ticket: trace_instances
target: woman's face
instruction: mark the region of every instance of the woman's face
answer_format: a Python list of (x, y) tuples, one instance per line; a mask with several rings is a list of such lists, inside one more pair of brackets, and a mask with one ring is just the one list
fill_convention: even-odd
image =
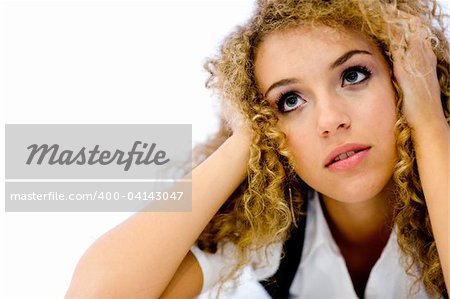
[(336, 30), (326, 27), (302, 27), (287, 31), (270, 33), (258, 47), (255, 64), (255, 72), (259, 91), (278, 111), (280, 129), (286, 134), (289, 148), (295, 160), (295, 169), (299, 176), (310, 186), (324, 195), (342, 202), (358, 202), (373, 198), (385, 189), (391, 178), (396, 159), (394, 131), (395, 116), (395, 94), (391, 83), (389, 67), (382, 54), (375, 44), (361, 34), (351, 31)]

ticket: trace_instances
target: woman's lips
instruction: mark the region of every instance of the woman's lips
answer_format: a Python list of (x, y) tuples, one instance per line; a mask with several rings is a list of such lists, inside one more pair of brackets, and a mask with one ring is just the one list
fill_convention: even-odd
[(342, 159), (340, 160), (327, 165), (326, 167), (331, 170), (341, 171), (350, 170), (354, 168), (360, 164), (367, 156), (369, 154), (370, 148), (366, 148), (368, 149), (361, 150), (350, 156)]
[(348, 154), (352, 153), (353, 154), (366, 149), (370, 148), (370, 146), (368, 145), (356, 143), (347, 143), (342, 145), (335, 148), (329, 153), (324, 161), (324, 166), (326, 167), (331, 164), (335, 162), (337, 161), (335, 160), (343, 159), (347, 156), (343, 154)]

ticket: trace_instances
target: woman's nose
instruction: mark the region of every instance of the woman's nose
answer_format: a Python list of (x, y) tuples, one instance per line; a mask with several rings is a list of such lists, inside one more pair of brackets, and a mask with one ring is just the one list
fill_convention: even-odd
[(320, 100), (317, 106), (317, 112), (318, 118), (317, 124), (318, 132), (319, 136), (324, 137), (328, 137), (336, 134), (345, 131), (351, 127), (351, 119), (348, 113), (349, 112), (345, 104), (342, 99), (334, 98), (329, 98)]

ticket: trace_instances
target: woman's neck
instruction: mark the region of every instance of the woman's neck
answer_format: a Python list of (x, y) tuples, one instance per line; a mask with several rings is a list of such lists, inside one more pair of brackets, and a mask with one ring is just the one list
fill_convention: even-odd
[(362, 202), (350, 203), (340, 202), (322, 195), (320, 196), (322, 208), (330, 230), (337, 244), (344, 246), (351, 246), (362, 247), (383, 243), (383, 248), (388, 239), (393, 225), (392, 193), (389, 188), (385, 188), (382, 192), (372, 199)]

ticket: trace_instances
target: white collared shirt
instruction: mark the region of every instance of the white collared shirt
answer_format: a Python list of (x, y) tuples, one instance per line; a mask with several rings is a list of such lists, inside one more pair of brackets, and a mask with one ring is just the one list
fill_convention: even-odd
[[(314, 194), (308, 205), (306, 228), (304, 245), (300, 264), (290, 288), (291, 298), (310, 299), (334, 298), (339, 299), (358, 299), (355, 291), (343, 257), (332, 236), (322, 210), (317, 193)], [(365, 289), (365, 299), (377, 299), (428, 298), (421, 283), (416, 284), (413, 288), (413, 279), (406, 275), (404, 268), (401, 263), (401, 253), (397, 243), (395, 228), (391, 233), (388, 241), (379, 258), (371, 270)], [(271, 298), (258, 281), (272, 276), (276, 271), (280, 262), (282, 243), (277, 243), (268, 247), (268, 257), (266, 261), (262, 252), (252, 252), (252, 262), (243, 269), (238, 279), (227, 283), (218, 298), (249, 298), (262, 299)], [(223, 246), (223, 250), (215, 254), (209, 254), (200, 250), (197, 246), (193, 246), (191, 250), (198, 260), (203, 273), (203, 288), (199, 299), (215, 298), (217, 290), (216, 285), (220, 278), (230, 269), (234, 261), (234, 245), (228, 243)], [(252, 264), (264, 262), (262, 267), (256, 269)], [(411, 288), (411, 296), (408, 295)]]

